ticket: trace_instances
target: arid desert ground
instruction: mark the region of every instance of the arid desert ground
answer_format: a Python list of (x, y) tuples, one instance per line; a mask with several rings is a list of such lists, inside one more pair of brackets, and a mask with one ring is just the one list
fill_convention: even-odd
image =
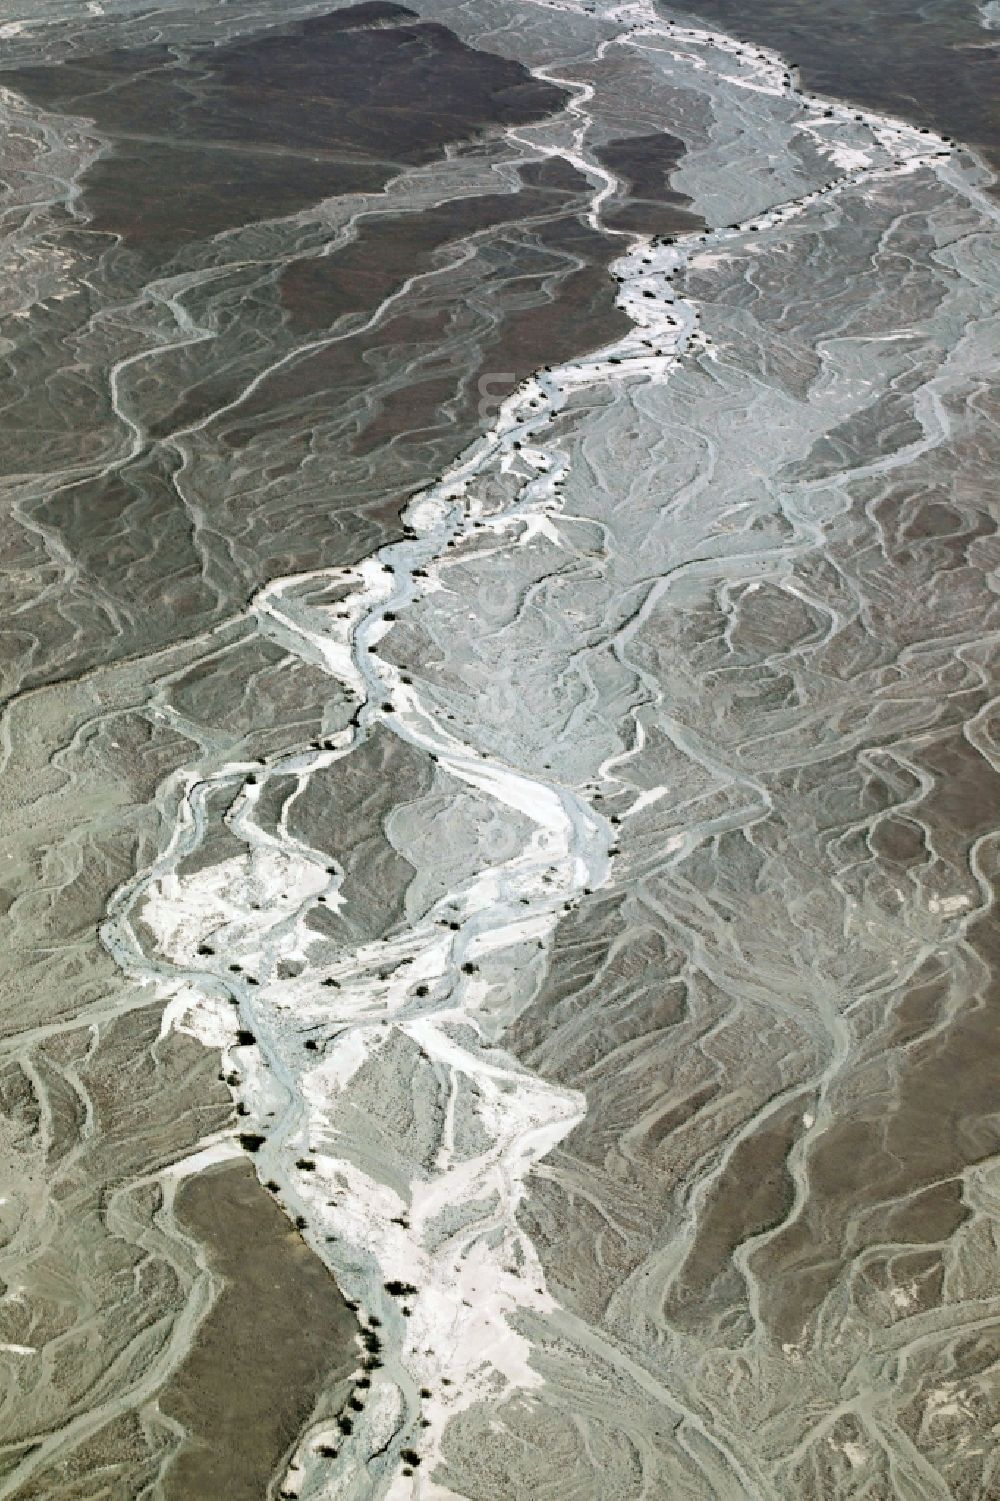
[(997, 429), (1000, 16), (992, 4), (804, 6), (799, 0), (703, 0), (691, 10), (571, 0), (176, 0), (47, 0), (15, 10), (0, 15), (2, 456), (0, 742), (0, 1501), (985, 1501), (1000, 1495), (1000, 931)]

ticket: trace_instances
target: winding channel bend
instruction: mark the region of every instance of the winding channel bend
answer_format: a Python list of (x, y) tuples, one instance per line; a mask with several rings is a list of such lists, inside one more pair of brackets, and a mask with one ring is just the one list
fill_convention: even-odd
[[(466, 542), (491, 531), (497, 542), (494, 563), (557, 516), (569, 460), (550, 436), (553, 420), (582, 389), (616, 381), (665, 381), (689, 351), (707, 352), (696, 303), (673, 292), (672, 280), (696, 250), (731, 245), (806, 210), (822, 195), (931, 165), (951, 154), (941, 141), (896, 121), (863, 115), (893, 164), (841, 172), (826, 185), (732, 228), (684, 235), (671, 243), (623, 234), (624, 252), (612, 268), (633, 329), (621, 342), (529, 378), (501, 407), (496, 423), (402, 513), (409, 535), (356, 565), (274, 579), (248, 605), (258, 632), (324, 672), (358, 701), (351, 727), (325, 741), (256, 762), (232, 762), (210, 773), (191, 763), (159, 790), (171, 822), (159, 857), (116, 892), (102, 928), (102, 940), (128, 977), (153, 985), (169, 1000), (164, 1025), (192, 1025), (208, 1037), (228, 1037), (228, 1067), (237, 1071), (250, 1125), (266, 1138), (256, 1160), (348, 1295), (381, 1320), (381, 1358), (363, 1414), (320, 1475), (304, 1442), (284, 1483), (288, 1494), (348, 1497), (448, 1495), (427, 1476), (446, 1420), (492, 1390), (536, 1384), (530, 1345), (511, 1322), (518, 1309), (552, 1310), (533, 1248), (516, 1219), (530, 1169), (582, 1118), (582, 1097), (550, 1086), (497, 1048), (479, 1023), (486, 986), (476, 975), (479, 956), (546, 940), (567, 903), (607, 881), (615, 832), (582, 791), (537, 779), (465, 742), (426, 705), (406, 673), (378, 651), (395, 618), (441, 586), (441, 572)], [(517, 855), (473, 876), (438, 900), (422, 919), (382, 942), (361, 946), (319, 975), (307, 967), (294, 980), (280, 979), (280, 965), (308, 955), (307, 917), (319, 902), (334, 912), (341, 902), (342, 867), (290, 831), (288, 809), (313, 776), (354, 753), (378, 726), (438, 762), (442, 771), (531, 821), (535, 830)], [(437, 1159), (408, 1202), (340, 1157), (329, 1114), (351, 1079), (394, 1033), (404, 1033), (458, 1093), (459, 1081), (471, 1082), (488, 1105), (494, 1140), (472, 1159), (455, 1155), (453, 1119), (446, 1120)], [(592, 223), (619, 183), (587, 154), (589, 86), (542, 67), (534, 74), (571, 91), (572, 145), (534, 149), (563, 157), (593, 182)], [(666, 43), (736, 50), (731, 39), (665, 22), (643, 5), (613, 10), (621, 31), (601, 47)], [(204, 841), (210, 799), (228, 797), (227, 827), (246, 846), (247, 856), (182, 879), (177, 872)], [(788, 93), (782, 59), (754, 47), (743, 86)], [(274, 834), (264, 830), (255, 813), (273, 779), (296, 783)], [(477, 481), (495, 470), (517, 479), (514, 501), (498, 511), (477, 494)], [(426, 1468), (406, 1479), (400, 1454), (419, 1435)], [(394, 1279), (415, 1285), (404, 1312), (383, 1285)], [(799, 100), (808, 111), (859, 114), (828, 101)], [(140, 917), (159, 939), (152, 956), (136, 931)], [(232, 1003), (245, 1040), (233, 1044)], [(301, 998), (308, 997), (308, 1022), (295, 1022)], [(308, 1174), (295, 1167), (305, 1153), (315, 1160)], [(302, 1051), (306, 1034), (320, 1039), (313, 1051)], [(511, 138), (531, 143), (530, 129)]]

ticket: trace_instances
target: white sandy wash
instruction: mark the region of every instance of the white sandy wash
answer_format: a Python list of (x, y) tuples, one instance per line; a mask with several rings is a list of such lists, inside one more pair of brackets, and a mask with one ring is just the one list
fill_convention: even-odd
[[(170, 829), (159, 857), (115, 894), (101, 935), (128, 975), (155, 985), (167, 1003), (164, 1026), (187, 1029), (224, 1049), (251, 1110), (243, 1124), (267, 1137), (255, 1161), (263, 1177), (278, 1182), (287, 1211), (304, 1217), (306, 1237), (378, 1329), (380, 1365), (348, 1437), (329, 1424), (303, 1441), (283, 1481), (284, 1492), (308, 1498), (445, 1497), (453, 1494), (432, 1477), (446, 1422), (465, 1406), (538, 1385), (529, 1342), (516, 1327), (517, 1310), (552, 1308), (535, 1251), (515, 1218), (531, 1169), (583, 1116), (584, 1099), (535, 1077), (495, 1043), (484, 1018), (502, 1007), (477, 968), (482, 955), (546, 942), (566, 904), (609, 879), (613, 831), (581, 790), (546, 782), (481, 753), (453, 732), (377, 648), (393, 616), (442, 587), (441, 564), (486, 525), (497, 535), (493, 566), (540, 529), (551, 537), (568, 460), (551, 437), (553, 418), (580, 389), (613, 381), (664, 381), (686, 355), (711, 355), (695, 303), (672, 290), (675, 274), (696, 257), (748, 245), (750, 236), (806, 211), (820, 196), (936, 163), (951, 154), (943, 141), (900, 122), (801, 94), (776, 54), (659, 18), (645, 3), (600, 10), (620, 27), (612, 42), (676, 54), (687, 66), (712, 68), (734, 86), (796, 98), (806, 130), (831, 160), (831, 183), (735, 227), (689, 234), (670, 242), (623, 234), (624, 252), (614, 265), (618, 302), (634, 323), (626, 338), (585, 358), (534, 374), (503, 404), (496, 423), (403, 512), (409, 535), (356, 565), (273, 580), (249, 605), (259, 630), (357, 696), (352, 727), (316, 745), (202, 774), (196, 763), (173, 776), (158, 795)], [(294, 779), (301, 791), (314, 774), (351, 755), (377, 724), (437, 760), (440, 771), (526, 817), (535, 828), (522, 851), (452, 889), (420, 920), (384, 941), (358, 947), (333, 964), (310, 962), (320, 940), (306, 920), (319, 903), (334, 912), (344, 904), (341, 866), (290, 831), (288, 797), (276, 829), (264, 829), (256, 811), (271, 778)], [(448, 1081), (452, 1101), (434, 1158), (414, 1182), (392, 1186), (361, 1170), (333, 1121), (361, 1070), (402, 1035)], [(564, 156), (593, 182), (592, 221), (618, 183), (586, 150), (590, 88), (547, 67), (534, 72), (570, 90), (571, 145), (536, 150)], [(245, 855), (183, 877), (178, 870), (203, 839), (209, 799), (228, 794), (227, 825), (246, 847)], [(472, 1086), (489, 1145), (471, 1155), (456, 1149), (455, 1100)], [(495, 469), (521, 478), (510, 506), (498, 512), (477, 491), (477, 480)], [(846, 120), (865, 126), (871, 147), (839, 145), (836, 126)], [(134, 928), (138, 916), (156, 938), (156, 956), (145, 953)], [(418, 1444), (423, 1463), (408, 1476), (400, 1451)], [(402, 1299), (383, 1288), (391, 1280), (414, 1285)], [(605, 762), (600, 776), (610, 784), (621, 755)], [(235, 1025), (254, 1035), (254, 1046), (235, 1042)], [(317, 1443), (338, 1453), (317, 1461)]]

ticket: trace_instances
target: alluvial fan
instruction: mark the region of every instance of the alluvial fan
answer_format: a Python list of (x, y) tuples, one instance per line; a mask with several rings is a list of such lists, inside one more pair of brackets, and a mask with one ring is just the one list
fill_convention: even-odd
[(991, 1435), (1000, 1418), (993, 888), (997, 878), (995, 401), (998, 209), (985, 161), (894, 108), (889, 84), (813, 94), (785, 56), (653, 7), (538, 0), (145, 8), (51, 3), (43, 16), (4, 25), (7, 626), (3, 654), (4, 960), (0, 1499), (659, 1499), (985, 1498), (1000, 1487)]

